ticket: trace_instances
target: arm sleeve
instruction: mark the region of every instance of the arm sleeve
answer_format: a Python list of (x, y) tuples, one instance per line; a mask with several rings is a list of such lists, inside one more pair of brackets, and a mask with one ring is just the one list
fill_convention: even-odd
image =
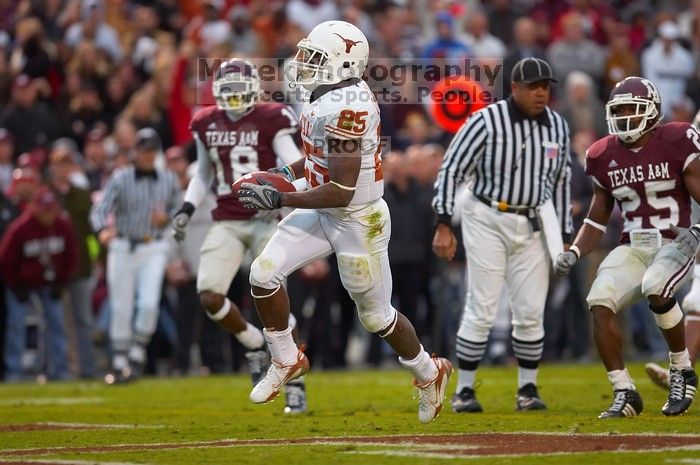
[(290, 133), (284, 133), (280, 130), (272, 141), (272, 148), (279, 159), (286, 165), (290, 164), (302, 157), (303, 155), (299, 149), (292, 136)]
[(193, 135), (196, 144), (197, 158), (197, 171), (194, 177), (190, 180), (183, 200), (192, 204), (196, 208), (201, 204), (206, 195), (214, 177), (211, 163), (207, 155), (206, 147), (194, 130)]
[(90, 221), (94, 231), (99, 231), (106, 228), (109, 214), (113, 211), (119, 191), (119, 178), (117, 173), (114, 173), (110, 178), (105, 188), (101, 201), (97, 204), (93, 205), (90, 215)]
[(474, 170), (478, 163), (482, 158), (485, 150), (486, 130), (482, 111), (470, 118), (460, 129), (449, 145), (435, 183), (435, 195), (432, 201), (433, 208), (438, 215), (445, 216), (452, 216), (456, 191), (459, 184), (463, 182)]

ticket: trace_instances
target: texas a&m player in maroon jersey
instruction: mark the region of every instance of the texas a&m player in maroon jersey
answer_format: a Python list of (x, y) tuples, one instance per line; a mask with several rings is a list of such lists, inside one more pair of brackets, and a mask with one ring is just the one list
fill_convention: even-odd
[(700, 225), (690, 225), (690, 199), (700, 200), (700, 132), (688, 123), (660, 123), (660, 99), (655, 84), (643, 78), (628, 77), (616, 85), (606, 106), (606, 114), (610, 135), (594, 143), (587, 152), (586, 172), (593, 179), (594, 193), (589, 212), (570, 250), (559, 256), (555, 268), (558, 274), (566, 273), (580, 257), (590, 252), (602, 237), (615, 202), (620, 206), (624, 220), (624, 230), (620, 244), (602, 262), (586, 299), (593, 316), (595, 343), (614, 389), (613, 403), (598, 418), (636, 416), (643, 410), (643, 403), (624, 364), (622, 349), (623, 336), (616, 315), (619, 310), (645, 297), (670, 348), (670, 393), (662, 411), (666, 416), (683, 414), (691, 405), (698, 383), (697, 375), (692, 368), (684, 336), (684, 314), (673, 296), (675, 290), (687, 275), (693, 264), (700, 237)]
[[(234, 335), (246, 348), (254, 384), (262, 377), (269, 361), (262, 332), (244, 319), (236, 305), (226, 298), (226, 294), (247, 250), (255, 257), (259, 255), (276, 229), (276, 215), (262, 214), (243, 207), (230, 187), (237, 179), (251, 172), (268, 170), (276, 167), (278, 157), (285, 166), (303, 157), (292, 136), (298, 131), (297, 117), (289, 107), (281, 103), (259, 103), (260, 81), (254, 65), (246, 60), (234, 58), (221, 64), (212, 84), (216, 105), (201, 109), (193, 116), (190, 126), (197, 148), (197, 174), (190, 182), (186, 192), (183, 205), (172, 221), (176, 238), (181, 240), (193, 211), (202, 202), (213, 181), (217, 195), (217, 205), (212, 214), (214, 222), (203, 243), (197, 278), (197, 287), (201, 303), (209, 317)], [(287, 406), (294, 412), (305, 409), (305, 402)], [(300, 396), (293, 396), (297, 402)]]

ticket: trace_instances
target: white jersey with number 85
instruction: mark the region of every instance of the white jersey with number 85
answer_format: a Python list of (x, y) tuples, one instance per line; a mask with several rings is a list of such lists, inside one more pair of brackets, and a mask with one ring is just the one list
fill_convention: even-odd
[(378, 105), (368, 85), (364, 81), (358, 80), (352, 84), (326, 92), (313, 101), (305, 103), (300, 119), (301, 135), (305, 157), (305, 178), (311, 188), (330, 182), (328, 170), (328, 155), (353, 150), (350, 141), (359, 141), (361, 145), (361, 167), (356, 186), (355, 193), (349, 205), (361, 205), (377, 200), (383, 196), (383, 177), (381, 164), (380, 115)]

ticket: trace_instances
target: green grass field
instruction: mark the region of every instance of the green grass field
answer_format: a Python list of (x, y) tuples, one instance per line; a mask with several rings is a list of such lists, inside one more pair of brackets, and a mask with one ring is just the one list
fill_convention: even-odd
[[(283, 416), (283, 399), (261, 406), (249, 403), (250, 380), (244, 375), (172, 379), (148, 379), (126, 386), (105, 386), (98, 382), (0, 385), (0, 463), (111, 464), (349, 464), (400, 464), (467, 463), (476, 465), (516, 463), (521, 464), (700, 464), (700, 411), (696, 404), (682, 417), (666, 418), (660, 412), (666, 394), (648, 382), (640, 365), (629, 366), (645, 402), (645, 413), (638, 418), (602, 421), (595, 416), (611, 402), (611, 392), (602, 365), (545, 365), (541, 371), (541, 395), (548, 403), (549, 411), (521, 413), (514, 412), (516, 368), (485, 368), (480, 370), (481, 385), (477, 392), (486, 413), (459, 416), (450, 411), (449, 400), (439, 419), (426, 426), (417, 421), (417, 402), (413, 397), (410, 375), (405, 371), (313, 372), (306, 377), (310, 412), (297, 416)], [(506, 446), (499, 446), (497, 457), (470, 456), (472, 444), (452, 445), (419, 444), (404, 438), (386, 438), (375, 444), (352, 442), (346, 438), (406, 435), (442, 435), (449, 440), (459, 433), (548, 432), (554, 442), (564, 434), (595, 434), (616, 437), (637, 432), (651, 439), (656, 435), (691, 435), (692, 446), (673, 450), (596, 452), (522, 455)], [(453, 393), (454, 378), (447, 394)], [(285, 443), (296, 437), (297, 444)]]

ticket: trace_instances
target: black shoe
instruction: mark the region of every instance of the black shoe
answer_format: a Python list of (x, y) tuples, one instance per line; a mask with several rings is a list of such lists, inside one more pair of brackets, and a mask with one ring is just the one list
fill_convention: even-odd
[(114, 369), (107, 373), (104, 378), (104, 382), (108, 385), (114, 385), (125, 384), (133, 380), (131, 367), (126, 367), (120, 370)]
[(670, 369), (669, 373), (670, 387), (669, 397), (662, 409), (663, 414), (667, 416), (678, 415), (683, 414), (690, 406), (694, 398), (697, 389), (698, 381), (697, 373), (691, 368), (681, 370), (675, 369)]
[(304, 381), (299, 379), (295, 379), (285, 384), (285, 407), (284, 412), (288, 414), (297, 414), (306, 412), (307, 408), (307, 404)]
[(456, 413), (464, 413), (466, 412), (471, 413), (482, 412), (483, 410), (476, 398), (474, 389), (465, 386), (459, 393), (455, 393), (452, 398), (452, 410)]
[(632, 389), (619, 389), (614, 391), (614, 397), (613, 402), (609, 408), (598, 416), (599, 419), (628, 417), (636, 416), (642, 413), (643, 409), (643, 403), (641, 397), (638, 392)]
[(536, 386), (533, 383), (529, 383), (519, 388), (516, 397), (516, 411), (545, 410), (547, 409), (546, 405), (539, 396)]
[(267, 350), (264, 348), (248, 351), (245, 355), (247, 359), (252, 380), (253, 387), (257, 385), (260, 380), (265, 376), (270, 365), (270, 356)]
[(131, 370), (130, 377), (130, 381), (134, 381), (139, 379), (143, 377), (145, 368), (145, 364), (143, 362), (139, 362), (132, 360), (129, 361)]

